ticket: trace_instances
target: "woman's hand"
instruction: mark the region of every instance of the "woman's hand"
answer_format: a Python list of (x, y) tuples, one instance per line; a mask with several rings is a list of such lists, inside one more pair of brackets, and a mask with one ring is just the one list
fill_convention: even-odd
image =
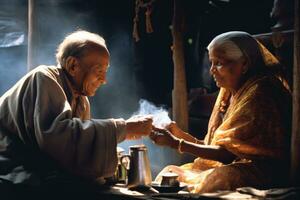
[(175, 136), (180, 139), (184, 139), (186, 141), (198, 144), (204, 144), (202, 140), (199, 140), (193, 136), (186, 132), (185, 132), (179, 128), (177, 124), (175, 124), (177, 123), (173, 121), (167, 126), (165, 127)]
[(184, 138), (187, 133), (186, 133), (182, 130), (180, 129), (176, 123), (176, 122), (173, 121), (166, 127), (175, 137), (180, 138)]
[(164, 146), (168, 146), (172, 148), (177, 149), (179, 143), (179, 139), (170, 132), (169, 130), (155, 127), (153, 126), (151, 133), (149, 136), (150, 138), (155, 144)]
[(150, 133), (152, 129), (152, 121), (153, 123), (152, 116), (150, 115), (137, 115), (139, 116), (134, 116), (126, 120), (126, 130), (127, 134), (126, 135), (126, 139), (132, 140), (135, 139), (139, 139), (143, 136), (148, 136)]

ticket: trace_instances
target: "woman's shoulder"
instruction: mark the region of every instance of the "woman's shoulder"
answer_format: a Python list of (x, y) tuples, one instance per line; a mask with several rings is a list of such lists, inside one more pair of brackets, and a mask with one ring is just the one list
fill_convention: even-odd
[(274, 76), (258, 76), (256, 77), (251, 78), (253, 79), (249, 79), (239, 91), (235, 98), (238, 102), (246, 102), (250, 103), (254, 105), (258, 105), (259, 103), (257, 102), (261, 102), (262, 104), (266, 104), (267, 107), (268, 105), (269, 104), (273, 104), (277, 101), (276, 105), (277, 104), (281, 102), (285, 104), (289, 104), (291, 100), (291, 94), (289, 90), (284, 86), (283, 82), (278, 78)]
[(257, 77), (256, 80), (249, 84), (248, 88), (244, 91), (242, 96), (246, 98), (249, 101), (253, 102), (253, 104), (257, 105), (261, 105), (264, 104), (266, 108), (267, 107), (268, 107), (275, 104), (278, 106), (282, 106), (280, 105), (282, 104), (286, 106), (291, 103), (292, 95), (291, 97), (291, 92), (286, 88), (281, 80), (275, 76), (260, 76), (262, 77)]
[(279, 78), (279, 77), (267, 75), (263, 76), (260, 76), (253, 78), (248, 87), (249, 89), (254, 88), (256, 91), (257, 92), (261, 93), (262, 92), (266, 94), (273, 93), (283, 93), (290, 94), (289, 88), (285, 85), (285, 81), (284, 80)]

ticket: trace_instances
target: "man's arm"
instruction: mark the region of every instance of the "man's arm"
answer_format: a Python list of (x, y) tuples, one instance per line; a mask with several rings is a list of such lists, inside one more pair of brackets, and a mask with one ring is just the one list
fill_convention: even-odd
[[(29, 121), (33, 120), (33, 131), (27, 133), (30, 137), (34, 137), (40, 149), (62, 165), (66, 169), (84, 177), (95, 178), (102, 176), (109, 176), (113, 174), (117, 164), (116, 152), (116, 148), (118, 137), (125, 129), (125, 121), (121, 123), (116, 123), (114, 119), (100, 120), (96, 119), (84, 120), (72, 117), (72, 110), (66, 98), (65, 92), (55, 79), (42, 72), (38, 72), (28, 86), (24, 98), (30, 96), (33, 100), (32, 108), (33, 110), (33, 116), (29, 116), (25, 111), (25, 118)], [(23, 105), (27, 108), (27, 103)]]

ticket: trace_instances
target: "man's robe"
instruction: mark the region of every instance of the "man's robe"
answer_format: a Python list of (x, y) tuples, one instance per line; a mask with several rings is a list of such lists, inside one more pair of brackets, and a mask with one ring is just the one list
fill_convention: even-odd
[(125, 140), (125, 121), (122, 119), (109, 119), (103, 120), (90, 118), (90, 106), (87, 97), (78, 95), (73, 90), (64, 70), (60, 67), (52, 66), (39, 66), (27, 74), (0, 98), (0, 177), (16, 183), (29, 181), (33, 177), (39, 181), (51, 174), (53, 170), (60, 168), (65, 171), (88, 179), (96, 179), (100, 177), (109, 177), (115, 172), (117, 161), (116, 147), (118, 142)]

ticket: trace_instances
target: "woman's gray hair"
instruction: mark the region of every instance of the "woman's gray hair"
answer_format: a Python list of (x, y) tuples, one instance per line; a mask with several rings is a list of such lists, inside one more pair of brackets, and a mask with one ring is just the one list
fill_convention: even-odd
[(248, 33), (240, 31), (229, 31), (231, 32), (226, 32), (219, 35), (215, 37), (209, 45), (209, 48), (218, 48), (218, 51), (221, 51), (221, 53), (228, 54), (229, 58), (233, 57), (238, 58), (239, 55), (245, 58), (249, 68), (253, 68), (262, 67), (261, 65), (265, 65), (263, 60), (263, 56), (261, 52), (260, 46), (256, 40)]
[(226, 32), (219, 35), (214, 38), (208, 46), (208, 50), (214, 49), (223, 54), (225, 59), (229, 59), (236, 60), (242, 57), (244, 58), (248, 67), (248, 72), (244, 75), (250, 77), (259, 73), (270, 74), (283, 77), (282, 65), (280, 63), (273, 54), (253, 37), (248, 33), (240, 31), (229, 31), (231, 32)]
[(218, 51), (218, 52), (222, 53), (222, 57), (223, 55), (225, 59), (235, 60), (238, 60), (243, 57), (243, 54), (239, 47), (232, 41), (225, 38), (221, 38), (215, 37), (210, 43), (207, 48), (210, 52), (213, 49), (217, 49)]
[(96, 49), (102, 51), (108, 55), (109, 57), (109, 52), (105, 43), (105, 41), (100, 35), (86, 31), (80, 30), (72, 33), (68, 35), (58, 47), (57, 50), (56, 56), (57, 62), (61, 67), (65, 67), (65, 64), (66, 60), (69, 56), (73, 56), (79, 58), (83, 56), (85, 54), (86, 50)]

